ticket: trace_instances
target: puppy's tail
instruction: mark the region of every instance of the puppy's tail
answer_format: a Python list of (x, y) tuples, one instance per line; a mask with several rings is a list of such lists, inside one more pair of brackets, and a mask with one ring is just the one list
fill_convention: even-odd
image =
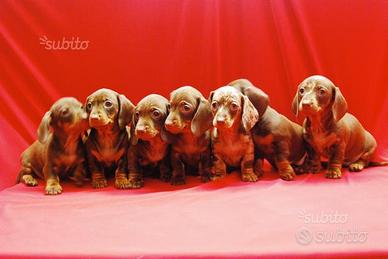
[(386, 166), (388, 165), (388, 161), (377, 162), (375, 161), (370, 161), (368, 165), (368, 167), (373, 167), (382, 166)]

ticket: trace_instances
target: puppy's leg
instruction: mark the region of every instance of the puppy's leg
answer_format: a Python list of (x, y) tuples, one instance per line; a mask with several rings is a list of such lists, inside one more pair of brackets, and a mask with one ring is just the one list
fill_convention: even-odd
[(174, 185), (180, 185), (185, 184), (185, 167), (183, 161), (181, 161), (179, 153), (172, 151), (171, 158), (172, 170), (171, 184)]
[(127, 154), (125, 154), (119, 159), (117, 168), (115, 172), (115, 187), (118, 189), (126, 189), (130, 187), (130, 185), (129, 181), (127, 177)]
[(134, 147), (130, 147), (128, 151), (128, 182), (129, 182), (128, 186), (129, 188), (136, 189), (140, 188), (144, 186), (144, 182), (142, 173), (141, 173), (137, 163), (137, 159), (135, 149)]
[(310, 172), (314, 174), (320, 172), (322, 169), (321, 161), (320, 160), (320, 156), (313, 148), (310, 144), (306, 143), (305, 145), (306, 149), (307, 157), (302, 167), (304, 172)]
[(367, 143), (365, 146), (366, 146), (366, 151), (360, 158), (360, 159), (355, 162), (350, 164), (349, 167), (349, 171), (354, 172), (359, 172), (363, 170), (364, 168), (368, 166), (369, 162), (375, 151), (377, 146), (376, 140), (374, 138), (370, 133), (366, 131), (365, 134), (366, 134), (365, 138)]
[(253, 141), (250, 141), (247, 147), (247, 149), (241, 163), (241, 177), (242, 181), (249, 182), (255, 182), (258, 180), (258, 176), (255, 173), (253, 168), (254, 160), (254, 146)]
[(262, 177), (264, 173), (263, 169), (263, 165), (264, 159), (262, 158), (255, 158), (254, 169), (254, 171), (258, 178)]
[(330, 149), (329, 159), (328, 164), (328, 169), (325, 176), (330, 179), (337, 179), (341, 178), (342, 174), (341, 170), (344, 159), (345, 143), (343, 142), (341, 143), (337, 143), (333, 145)]
[(89, 166), (91, 174), (93, 188), (102, 188), (107, 187), (107, 181), (105, 177), (103, 166), (91, 155), (88, 158)]
[(73, 178), (72, 176), (71, 179), (74, 180), (76, 186), (83, 186), (85, 178), (86, 173), (85, 170), (85, 162), (83, 161), (78, 164), (74, 170)]
[(62, 192), (62, 188), (59, 182), (59, 179), (57, 170), (59, 170), (59, 168), (49, 163), (43, 167), (43, 172), (45, 177), (46, 183), (45, 190), (45, 194), (50, 195), (54, 195), (61, 194)]
[(225, 163), (222, 159), (218, 154), (213, 154), (213, 160), (211, 170), (211, 176), (212, 180), (214, 180), (222, 178), (226, 176), (227, 172), (227, 167)]
[(274, 143), (275, 159), (275, 163), (279, 173), (279, 175), (281, 179), (289, 181), (289, 180), (293, 180), (296, 174), (295, 173), (288, 159), (290, 153), (289, 146), (287, 142), (288, 141), (280, 141)]
[(200, 155), (200, 160), (198, 168), (198, 171), (202, 182), (206, 182), (210, 181), (211, 171), (211, 151), (209, 148), (207, 151)]
[(160, 179), (165, 182), (169, 182), (171, 179), (171, 171), (170, 164), (171, 158), (170, 160), (169, 156), (165, 156), (165, 158), (160, 162), (159, 169), (160, 175)]

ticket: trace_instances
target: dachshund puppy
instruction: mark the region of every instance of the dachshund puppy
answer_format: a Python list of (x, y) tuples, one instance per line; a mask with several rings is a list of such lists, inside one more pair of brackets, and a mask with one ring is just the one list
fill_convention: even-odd
[(134, 105), (123, 95), (109, 89), (100, 89), (90, 95), (86, 101), (86, 110), (89, 115), (89, 123), (91, 130), (86, 142), (88, 163), (92, 181), (93, 188), (102, 188), (107, 186), (105, 174), (111, 173), (115, 170), (115, 187), (119, 189), (129, 188), (129, 182), (127, 176), (127, 152), (129, 144), (129, 136), (126, 127), (131, 121)]
[(212, 132), (211, 141), (212, 139), (213, 162), (212, 175), (216, 177), (222, 177), (226, 175), (227, 171), (227, 167), (240, 167), (242, 181), (254, 182), (258, 180), (258, 176), (254, 172), (253, 168), (254, 158), (254, 144), (250, 130), (251, 130), (258, 120), (259, 114), (249, 99), (234, 87), (230, 86), (224, 86), (212, 92), (209, 98), (211, 105), (213, 116), (213, 126), (215, 127)]
[(49, 111), (43, 117), (38, 130), (38, 141), (36, 141), (21, 154), (21, 169), (18, 176), (17, 182), (21, 181), (30, 186), (36, 186), (38, 183), (34, 176), (46, 180), (45, 193), (49, 195), (54, 195), (62, 193), (62, 188), (58, 179), (69, 178), (75, 179), (77, 185), (81, 185), (85, 174), (85, 151), (82, 140), (82, 136), (88, 127), (87, 119), (87, 115), (84, 111), (81, 103), (74, 98), (62, 98), (53, 104)]
[(255, 171), (259, 176), (262, 175), (262, 169), (263, 159), (268, 160), (272, 166), (278, 170), (280, 178), (284, 180), (292, 180), (295, 176), (295, 172), (302, 173), (302, 166), (306, 151), (305, 153), (303, 138), (303, 131), (301, 126), (291, 121), (269, 106), (269, 98), (263, 91), (256, 87), (249, 81), (245, 79), (239, 79), (227, 84), (236, 88), (248, 97), (259, 113), (259, 120), (253, 128), (252, 133), (255, 146)]
[(212, 116), (209, 103), (198, 90), (190, 86), (185, 86), (177, 89), (171, 93), (170, 100), (170, 112), (165, 122), (165, 126), (168, 132), (175, 134), (168, 140), (172, 145), (171, 157), (172, 173), (171, 183), (174, 185), (185, 184), (185, 174), (190, 169), (198, 171), (202, 181), (207, 182), (210, 176), (210, 131), (212, 120)]
[(304, 127), (304, 137), (307, 143), (308, 161), (308, 170), (314, 172), (319, 172), (321, 169), (321, 157), (328, 158), (328, 169), (325, 177), (333, 179), (341, 178), (341, 171), (342, 165), (349, 166), (349, 171), (360, 171), (369, 165), (386, 165), (386, 163), (369, 162), (376, 148), (377, 144), (373, 136), (367, 131), (363, 127), (360, 123), (354, 116), (347, 112), (347, 103), (339, 88), (334, 85), (328, 78), (318, 75), (314, 75), (305, 79), (298, 87), (298, 91), (295, 96), (293, 101), (292, 108), (293, 113), (298, 116), (299, 113), (305, 116)]
[(128, 165), (130, 188), (139, 188), (143, 186), (143, 171), (146, 169), (159, 169), (160, 177), (163, 181), (169, 181), (170, 177), (169, 156), (168, 158), (169, 146), (165, 135), (169, 133), (164, 130), (164, 123), (168, 115), (169, 107), (169, 103), (167, 99), (162, 96), (156, 94), (152, 94), (143, 98), (136, 106), (131, 126), (131, 139), (132, 147), (129, 148), (128, 153)]

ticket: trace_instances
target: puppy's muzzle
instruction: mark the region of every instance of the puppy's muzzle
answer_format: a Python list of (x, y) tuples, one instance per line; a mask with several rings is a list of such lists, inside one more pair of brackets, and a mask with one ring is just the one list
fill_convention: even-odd
[(168, 131), (174, 134), (176, 134), (182, 132), (183, 128), (178, 122), (176, 119), (167, 119), (165, 123), (165, 127), (167, 130)]
[(135, 131), (137, 136), (139, 139), (148, 140), (154, 138), (157, 134), (158, 132), (155, 130), (151, 128), (147, 125), (143, 125), (145, 126), (140, 126), (136, 127)]
[(91, 113), (89, 117), (89, 125), (92, 127), (101, 127), (105, 126), (109, 124), (109, 120), (105, 120), (100, 114), (96, 113)]

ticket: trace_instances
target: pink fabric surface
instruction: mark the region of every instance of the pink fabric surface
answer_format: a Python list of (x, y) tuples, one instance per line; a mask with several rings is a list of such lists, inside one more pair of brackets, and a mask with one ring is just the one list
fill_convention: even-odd
[[(175, 187), (154, 179), (146, 180), (145, 189), (117, 191), (110, 185), (107, 190), (95, 190), (90, 187), (80, 189), (67, 182), (64, 186), (64, 193), (59, 196), (44, 196), (42, 183), (37, 187), (26, 187), (20, 184), (0, 191), (0, 254), (4, 259), (18, 256), (59, 258), (96, 257), (124, 257), (155, 256), (159, 257), (196, 256), (265, 256), (269, 257), (286, 256), (348, 256), (388, 256), (388, 246), (387, 242), (388, 228), (387, 220), (388, 216), (388, 167), (370, 168), (360, 173), (345, 173), (343, 179), (331, 181), (325, 179), (323, 174), (297, 176), (297, 181), (289, 182), (281, 181), (267, 165), (265, 177), (257, 183), (241, 183), (237, 173), (233, 173), (222, 180), (200, 185), (198, 178), (190, 177), (187, 186)], [(341, 242), (341, 236), (334, 238), (336, 242), (324, 243), (314, 240), (310, 243), (303, 244), (309, 237), (300, 232), (306, 230), (316, 236), (322, 231), (326, 234), (351, 231), (366, 234), (366, 239), (361, 237), (350, 239), (358, 243)]]

